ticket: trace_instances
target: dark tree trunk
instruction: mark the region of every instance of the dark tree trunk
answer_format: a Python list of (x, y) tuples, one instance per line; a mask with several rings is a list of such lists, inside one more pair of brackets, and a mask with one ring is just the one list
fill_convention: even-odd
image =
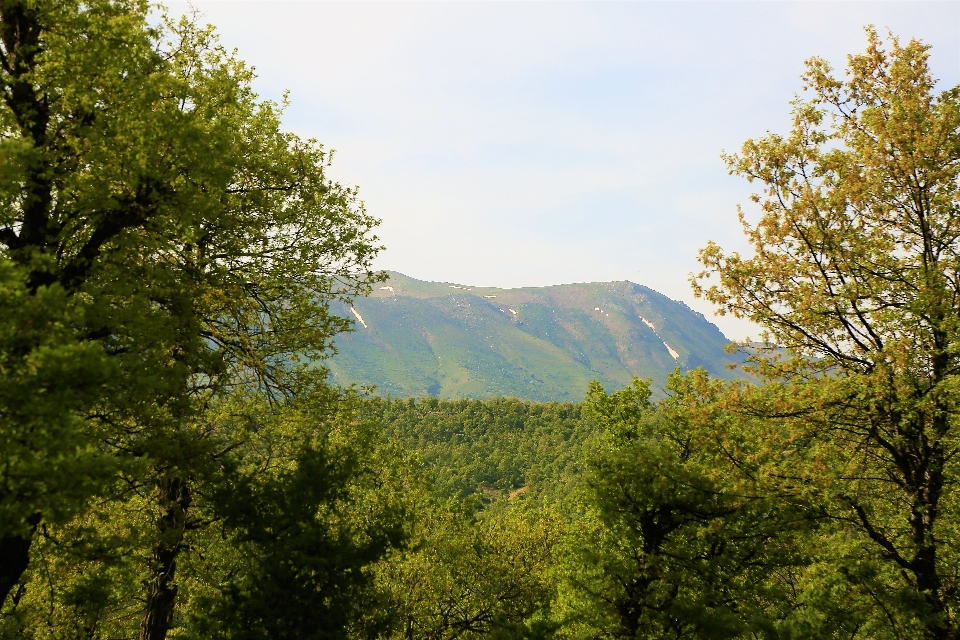
[(151, 578), (147, 585), (146, 602), (138, 640), (164, 640), (170, 628), (176, 603), (177, 589), (175, 575), (177, 559), (182, 547), (186, 522), (186, 515), (191, 503), (191, 495), (186, 479), (176, 477), (163, 480), (160, 489), (161, 499), (165, 504), (163, 514), (157, 523), (158, 539), (151, 558)]
[(29, 563), (29, 553), (32, 542), (33, 534), (40, 521), (41, 517), (39, 513), (30, 517), (27, 522), (30, 534), (21, 536), (7, 536), (0, 539), (0, 606), (4, 602), (15, 585), (19, 582)]

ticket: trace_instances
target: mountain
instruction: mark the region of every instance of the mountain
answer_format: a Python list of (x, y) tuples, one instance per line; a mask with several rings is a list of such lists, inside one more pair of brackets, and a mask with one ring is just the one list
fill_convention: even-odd
[(702, 366), (715, 376), (726, 377), (745, 375), (726, 366), (740, 359), (723, 351), (729, 340), (701, 314), (646, 287), (626, 281), (508, 289), (420, 281), (391, 271), (389, 280), (367, 297), (356, 300), (354, 306), (335, 309), (355, 321), (355, 331), (337, 337), (337, 354), (326, 363), (338, 384), (376, 385), (378, 394), (396, 397), (429, 396), (444, 398), (510, 396), (537, 401), (581, 401), (591, 380), (599, 380), (609, 392), (627, 385), (635, 375), (653, 378), (655, 394), (662, 395), (667, 375), (679, 366), (682, 371)]

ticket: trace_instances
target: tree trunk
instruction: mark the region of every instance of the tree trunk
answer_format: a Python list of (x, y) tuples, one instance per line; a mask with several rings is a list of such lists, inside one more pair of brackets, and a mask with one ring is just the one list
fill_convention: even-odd
[(191, 503), (191, 494), (185, 479), (176, 477), (163, 480), (160, 488), (161, 500), (165, 505), (163, 514), (157, 523), (158, 531), (158, 539), (151, 558), (151, 578), (147, 585), (146, 602), (138, 640), (165, 640), (167, 633), (170, 628), (176, 603), (177, 587), (175, 580), (176, 562), (182, 546), (185, 531), (186, 515)]
[(11, 590), (19, 582), (29, 563), (29, 553), (34, 533), (41, 519), (41, 515), (37, 513), (28, 518), (29, 534), (24, 536), (6, 536), (0, 539), (0, 606), (4, 603)]

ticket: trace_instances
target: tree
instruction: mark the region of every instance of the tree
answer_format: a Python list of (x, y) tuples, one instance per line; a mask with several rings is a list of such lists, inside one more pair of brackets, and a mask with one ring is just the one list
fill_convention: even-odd
[[(359, 397), (349, 391), (324, 388), (315, 393), (284, 401), (280, 410), (262, 395), (239, 394), (226, 398), (205, 416), (220, 434), (219, 442), (234, 445), (217, 457), (220, 470), (192, 482), (192, 503), (173, 582), (177, 592), (170, 632), (180, 637), (255, 638), (344, 637), (365, 618), (366, 606), (374, 595), (370, 565), (404, 540), (410, 525), (409, 487), (417, 470), (397, 448), (386, 441), (377, 424), (358, 419)], [(149, 561), (154, 548), (152, 493), (98, 501), (82, 515), (61, 526), (44, 524), (38, 534), (29, 587), (0, 621), (0, 637), (35, 638), (103, 638), (136, 636), (142, 623), (143, 583), (154, 575)]]
[[(245, 420), (256, 419), (258, 446), (242, 447), (229, 459), (227, 472), (220, 474), (202, 494), (202, 514), (218, 523), (217, 532), (190, 536), (187, 543), (200, 547), (204, 560), (195, 560), (189, 577), (190, 603), (182, 609), (187, 635), (198, 638), (265, 639), (345, 638), (364, 616), (374, 587), (371, 566), (404, 542), (411, 523), (406, 489), (412, 480), (404, 467), (405, 455), (386, 442), (378, 424), (358, 419), (361, 399), (351, 392), (328, 389), (326, 393), (290, 400), (282, 413), (271, 409), (263, 399), (233, 400), (221, 418), (242, 434)], [(259, 407), (237, 410), (251, 401)]]
[(799, 565), (802, 559), (792, 544), (782, 542), (789, 509), (763, 493), (751, 471), (729, 463), (715, 440), (729, 438), (744, 426), (716, 409), (725, 383), (710, 380), (701, 369), (684, 376), (675, 373), (670, 379), (671, 396), (656, 407), (649, 400), (649, 383), (635, 378), (632, 386), (608, 395), (598, 383), (593, 383), (583, 404), (584, 416), (597, 427), (599, 435), (585, 461), (584, 515), (576, 529), (582, 531), (568, 569), (572, 585), (582, 601), (572, 612), (595, 629), (589, 636), (600, 634), (618, 638), (732, 638), (773, 636), (779, 620), (789, 608), (786, 595), (773, 577), (776, 571)]
[(507, 502), (506, 498), (479, 513), (469, 502), (449, 499), (426, 498), (420, 503), (409, 549), (394, 554), (376, 567), (378, 585), (383, 597), (382, 607), (390, 633), (382, 637), (399, 639), (428, 638), (437, 640), (484, 637), (503, 638), (528, 638), (547, 637), (554, 626), (548, 619), (555, 592), (552, 586), (553, 550), (559, 538), (560, 522), (547, 508), (534, 509), (519, 500)]
[[(328, 352), (332, 337), (349, 323), (329, 313), (328, 302), (366, 291), (379, 276), (369, 265), (378, 248), (371, 230), (378, 222), (365, 213), (355, 191), (327, 179), (328, 155), (320, 145), (281, 131), (277, 105), (259, 100), (250, 87), (252, 72), (217, 45), (213, 32), (186, 21), (150, 26), (149, 6), (141, 0), (52, 1), (6, 0), (0, 4), (0, 125), (4, 134), (0, 144), (0, 256), (14, 305), (52, 305), (41, 329), (21, 332), (3, 356), (17, 367), (41, 363), (36, 384), (46, 384), (58, 365), (51, 354), (76, 349), (72, 374), (58, 378), (49, 402), (15, 406), (14, 377), (0, 379), (4, 435), (15, 434), (21, 450), (3, 449), (5, 465), (47, 457), (76, 463), (47, 466), (43, 478), (32, 472), (0, 487), (5, 519), (0, 526), (0, 600), (5, 599), (24, 571), (33, 534), (44, 521), (56, 523), (84, 510), (88, 498), (128, 489), (153, 497), (156, 532), (140, 637), (164, 638), (176, 601), (175, 569), (197, 481), (216, 471), (222, 442), (202, 420), (207, 407), (228, 392), (244, 388), (278, 399), (304, 393), (314, 384), (309, 362)], [(116, 463), (124, 482), (103, 472), (105, 453)]]
[[(771, 448), (782, 450), (779, 486), (805, 492), (843, 531), (826, 555), (846, 572), (849, 585), (874, 604), (874, 632), (880, 637), (960, 638), (957, 488), (960, 274), (960, 87), (938, 92), (928, 67), (929, 47), (913, 40), (904, 45), (891, 36), (889, 50), (871, 28), (865, 53), (850, 56), (846, 79), (836, 79), (825, 60), (808, 60), (803, 86), (813, 98), (794, 102), (792, 132), (746, 142), (740, 154), (726, 156), (731, 172), (762, 182), (763, 192), (752, 197), (763, 213), (755, 227), (743, 222), (755, 255), (726, 254), (712, 242), (699, 254), (705, 269), (694, 282), (697, 291), (725, 311), (758, 322), (777, 351), (761, 353), (754, 360), (759, 373), (781, 389), (777, 401), (755, 408), (777, 423), (767, 431)], [(709, 286), (705, 279), (715, 275), (720, 281)]]

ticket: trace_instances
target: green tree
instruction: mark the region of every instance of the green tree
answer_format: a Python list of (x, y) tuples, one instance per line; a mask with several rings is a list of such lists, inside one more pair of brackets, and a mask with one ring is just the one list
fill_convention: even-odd
[[(747, 259), (710, 244), (700, 253), (705, 270), (695, 282), (698, 291), (725, 311), (760, 324), (777, 353), (760, 353), (755, 360), (759, 373), (782, 387), (776, 402), (755, 408), (777, 424), (767, 432), (769, 446), (782, 452), (778, 483), (806, 492), (813, 504), (830, 516), (841, 531), (822, 552), (823, 564), (839, 570), (848, 586), (873, 603), (873, 621), (864, 628), (874, 637), (960, 638), (958, 501), (958, 385), (960, 304), (960, 87), (938, 91), (928, 68), (928, 47), (914, 40), (904, 45), (892, 37), (888, 48), (870, 28), (866, 53), (850, 56), (846, 78), (838, 80), (824, 60), (809, 60), (803, 82), (812, 99), (794, 102), (792, 132), (748, 141), (739, 154), (726, 157), (732, 172), (760, 182), (764, 190), (753, 198), (763, 213), (755, 227), (743, 222), (755, 254)], [(715, 275), (720, 281), (711, 285), (705, 279)]]
[[(328, 302), (366, 291), (378, 276), (369, 266), (378, 248), (370, 230), (378, 222), (365, 213), (355, 191), (327, 179), (328, 156), (320, 145), (280, 131), (278, 106), (259, 100), (250, 87), (251, 71), (217, 45), (213, 32), (186, 21), (150, 26), (148, 3), (135, 0), (80, 2), (6, 0), (0, 4), (0, 125), (4, 133), (0, 145), (0, 260), (12, 276), (4, 281), (11, 304), (52, 305), (37, 329), (19, 332), (3, 356), (14, 367), (34, 367), (38, 386), (54, 374), (56, 353), (76, 349), (72, 374), (58, 377), (48, 404), (18, 405), (14, 386), (29, 380), (3, 375), (3, 430), (16, 435), (19, 449), (3, 449), (4, 466), (35, 465), (44, 456), (64, 462), (50, 465), (43, 475), (14, 473), (0, 489), (5, 518), (0, 527), (0, 598), (5, 599), (24, 571), (35, 530), (45, 522), (55, 524), (84, 509), (90, 494), (135, 496), (155, 523), (140, 638), (164, 638), (177, 604), (176, 565), (190, 520), (195, 484), (218, 472), (223, 443), (203, 417), (223, 394), (246, 390), (278, 399), (308, 392), (315, 376), (304, 363), (328, 353), (332, 337), (349, 323), (329, 313)], [(117, 461), (120, 481), (104, 484), (104, 453)]]
[[(188, 564), (190, 600), (182, 609), (186, 634), (197, 638), (272, 639), (345, 638), (365, 615), (364, 606), (371, 601), (373, 582), (372, 565), (403, 544), (411, 523), (406, 487), (417, 482), (404, 467), (405, 454), (385, 442), (378, 425), (358, 420), (360, 399), (351, 392), (328, 392), (294, 400), (279, 414), (259, 399), (257, 446), (238, 449), (229, 466), (200, 497), (202, 513), (217, 522), (218, 535), (189, 536), (188, 541), (207, 557), (219, 547), (222, 558)], [(249, 413), (233, 410), (226, 415), (229, 422), (249, 419)], [(234, 425), (243, 434), (249, 428)]]
[(379, 598), (366, 603), (369, 622), (382, 624), (382, 637), (398, 638), (521, 637), (550, 637), (561, 624), (550, 615), (557, 592), (559, 554), (567, 523), (560, 498), (568, 492), (579, 472), (582, 437), (579, 406), (571, 403), (530, 403), (511, 398), (442, 401), (432, 398), (397, 400), (373, 398), (364, 403), (362, 415), (378, 424), (387, 438), (423, 459), (420, 468), (428, 487), (410, 487), (411, 508), (415, 516), (407, 548), (395, 552), (375, 566)]
[(561, 531), (560, 521), (549, 509), (532, 507), (519, 500), (504, 500), (478, 513), (469, 502), (429, 498), (422, 501), (417, 512), (418, 522), (411, 535), (410, 548), (396, 553), (376, 567), (377, 579), (382, 596), (388, 631), (383, 637), (400, 639), (505, 638), (546, 637), (555, 627), (549, 620), (550, 608), (555, 595), (553, 571), (556, 561), (553, 553)]
[[(417, 485), (417, 465), (406, 465), (407, 456), (385, 441), (377, 425), (357, 419), (360, 399), (350, 392), (322, 387), (312, 394), (284, 401), (281, 409), (260, 394), (235, 395), (224, 399), (206, 414), (207, 424), (217, 429), (219, 445), (227, 447), (216, 458), (220, 471), (195, 479), (175, 575), (176, 599), (169, 632), (179, 637), (272, 638), (344, 637), (364, 619), (368, 602), (377, 603), (369, 567), (404, 540), (410, 527), (409, 487)], [(133, 637), (142, 625), (143, 582), (152, 578), (151, 556), (155, 543), (153, 495), (135, 493), (98, 502), (65, 525), (44, 524), (39, 532), (29, 586), (0, 625), (0, 635), (31, 639)], [(377, 619), (359, 628), (375, 630)]]
[(741, 421), (727, 420), (715, 409), (725, 383), (709, 380), (701, 369), (682, 377), (675, 373), (669, 384), (673, 395), (656, 407), (650, 403), (649, 383), (636, 379), (632, 386), (609, 395), (594, 382), (584, 403), (584, 418), (596, 424), (600, 434), (586, 457), (584, 512), (574, 530), (582, 531), (566, 570), (581, 604), (569, 607), (571, 621), (617, 638), (732, 638), (774, 635), (785, 593), (772, 578), (775, 572), (801, 563), (801, 556), (779, 540), (787, 517), (782, 507), (761, 493), (751, 468), (729, 464), (715, 439), (743, 431)]

